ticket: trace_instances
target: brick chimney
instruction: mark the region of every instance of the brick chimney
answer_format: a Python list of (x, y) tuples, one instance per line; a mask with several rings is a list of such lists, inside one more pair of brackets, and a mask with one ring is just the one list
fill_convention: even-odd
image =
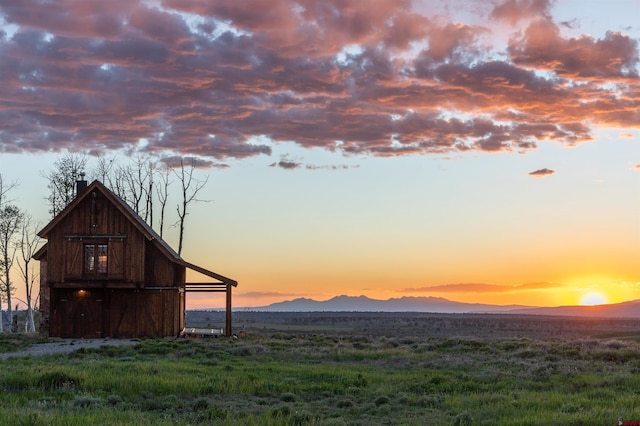
[(87, 188), (88, 185), (86, 180), (85, 179), (85, 174), (84, 172), (80, 172), (79, 176), (80, 176), (78, 180), (76, 182), (76, 197), (80, 196)]

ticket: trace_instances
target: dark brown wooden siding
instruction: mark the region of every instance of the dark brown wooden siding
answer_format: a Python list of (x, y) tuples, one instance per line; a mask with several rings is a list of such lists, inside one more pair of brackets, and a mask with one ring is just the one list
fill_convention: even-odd
[(185, 270), (186, 268), (176, 264), (169, 259), (150, 241), (146, 243), (145, 260), (145, 287), (173, 287), (177, 285), (184, 284), (184, 280), (180, 281), (176, 281), (176, 268)]
[(165, 290), (130, 290), (96, 289), (85, 290), (69, 289), (52, 289), (52, 309), (49, 325), (50, 335), (68, 338), (98, 338), (105, 337), (124, 338), (178, 336), (184, 325), (183, 311), (184, 303), (184, 293)]
[(76, 281), (82, 279), (83, 263), (83, 245), (90, 241), (92, 237), (118, 236), (118, 238), (102, 239), (109, 247), (108, 278), (142, 284), (144, 280), (144, 266), (146, 239), (128, 218), (123, 214), (98, 191), (93, 192), (97, 195), (87, 197), (52, 230), (48, 237), (48, 259), (65, 259), (50, 264), (49, 279), (54, 282)]

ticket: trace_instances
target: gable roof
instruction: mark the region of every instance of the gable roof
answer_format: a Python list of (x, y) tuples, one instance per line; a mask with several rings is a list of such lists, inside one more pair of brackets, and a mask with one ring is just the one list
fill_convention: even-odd
[[(50, 231), (56, 226), (87, 197), (94, 191), (98, 191), (114, 205), (124, 216), (130, 220), (132, 224), (168, 258), (175, 263), (230, 285), (237, 286), (237, 281), (190, 263), (181, 258), (179, 254), (165, 241), (123, 200), (115, 194), (99, 181), (95, 179), (87, 188), (70, 203), (55, 217), (44, 228), (38, 232), (38, 236), (46, 240)], [(46, 244), (35, 253), (40, 257), (46, 252)]]

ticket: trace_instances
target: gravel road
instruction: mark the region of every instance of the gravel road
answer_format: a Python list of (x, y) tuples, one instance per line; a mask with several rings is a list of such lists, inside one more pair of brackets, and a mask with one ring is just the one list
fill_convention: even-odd
[(102, 346), (116, 346), (135, 345), (139, 343), (139, 340), (125, 339), (61, 339), (54, 342), (35, 344), (25, 349), (16, 352), (4, 353), (0, 354), (0, 359), (6, 359), (12, 357), (37, 356), (50, 354), (69, 353), (82, 348), (98, 348)]

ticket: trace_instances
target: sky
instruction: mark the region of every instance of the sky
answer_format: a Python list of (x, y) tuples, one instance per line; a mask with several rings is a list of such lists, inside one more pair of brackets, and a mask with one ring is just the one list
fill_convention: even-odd
[[(199, 159), (198, 179), (209, 179), (187, 219), (184, 259), (237, 280), (235, 307), (255, 307), (300, 297), (324, 300), (342, 294), (382, 299), (409, 296), (435, 296), (463, 302), (549, 306), (620, 302), (640, 298), (640, 23), (640, 3), (634, 0), (455, 0), (445, 1), (365, 0), (256, 0), (252, 1), (164, 0), (150, 1), (0, 0), (0, 172), (5, 180), (20, 183), (12, 198), (44, 225), (48, 222), (45, 172), (66, 152), (85, 153), (93, 165), (100, 158), (117, 158), (120, 163), (137, 154), (166, 164), (177, 157)], [(188, 295), (189, 308), (224, 306), (219, 296)], [(172, 228), (165, 239), (177, 248), (176, 229)]]

